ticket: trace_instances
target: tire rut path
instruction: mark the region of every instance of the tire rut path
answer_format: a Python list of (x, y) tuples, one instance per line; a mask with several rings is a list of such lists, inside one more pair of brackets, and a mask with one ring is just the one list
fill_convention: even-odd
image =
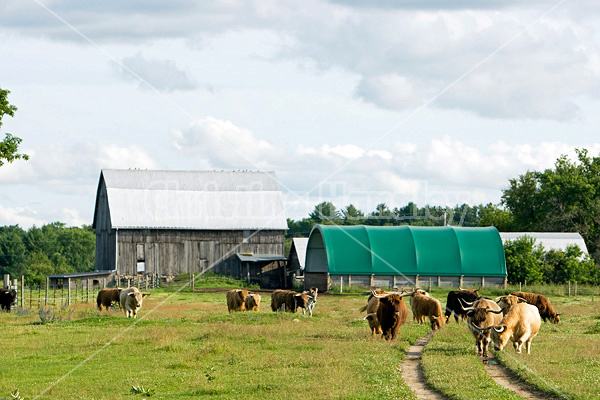
[(418, 399), (425, 400), (446, 400), (446, 397), (443, 396), (436, 391), (427, 386), (426, 381), (421, 366), (421, 359), (424, 346), (428, 343), (432, 336), (430, 332), (427, 336), (419, 338), (415, 343), (409, 347), (401, 364), (402, 376), (405, 382), (417, 397)]
[(523, 381), (512, 371), (498, 362), (496, 358), (492, 356), (482, 360), (486, 370), (492, 379), (497, 383), (507, 389), (512, 391), (521, 397), (527, 400), (557, 400), (560, 398), (542, 392), (531, 385)]

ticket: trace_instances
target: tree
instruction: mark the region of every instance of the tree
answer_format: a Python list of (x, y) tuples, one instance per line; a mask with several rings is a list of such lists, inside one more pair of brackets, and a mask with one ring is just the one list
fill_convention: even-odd
[(543, 263), (544, 251), (542, 245), (535, 245), (535, 239), (526, 235), (512, 241), (507, 241), (504, 246), (505, 252), (506, 266), (508, 277), (508, 281), (512, 283), (524, 282), (531, 283), (538, 283), (542, 282), (544, 277), (543, 270), (544, 266)]
[[(19, 145), (23, 140), (7, 132), (4, 140), (0, 142), (0, 166), (4, 165), (5, 161), (11, 164), (14, 160), (21, 159), (28, 160), (29, 156), (26, 154), (22, 154), (18, 153), (18, 149)], [(6, 115), (13, 117), (17, 109), (14, 105), (10, 105), (8, 101), (8, 95), (11, 91), (0, 89), (0, 129), (2, 125), (2, 118)]]
[(314, 210), (310, 213), (310, 217), (317, 223), (336, 223), (335, 219), (339, 219), (340, 215), (339, 211), (336, 209), (335, 205), (331, 202), (321, 202), (315, 206)]
[(364, 223), (365, 217), (363, 212), (358, 209), (352, 204), (349, 204), (342, 212), (344, 225), (356, 225)]
[(479, 221), (479, 226), (485, 227), (486, 226), (494, 226), (501, 232), (508, 232), (512, 231), (513, 221), (513, 217), (509, 211), (503, 209), (496, 205), (490, 203), (485, 206), (481, 206), (481, 217)]

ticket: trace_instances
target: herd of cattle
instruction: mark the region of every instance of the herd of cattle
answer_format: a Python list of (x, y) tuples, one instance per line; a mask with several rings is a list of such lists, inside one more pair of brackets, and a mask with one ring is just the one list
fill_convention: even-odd
[(509, 295), (499, 297), (494, 300), (478, 295), (479, 289), (460, 289), (448, 293), (445, 313), (443, 317), (439, 300), (432, 298), (425, 290), (417, 289), (410, 292), (396, 292), (372, 291), (367, 304), (360, 311), (367, 311), (366, 318), (373, 336), (380, 334), (387, 340), (395, 339), (399, 329), (405, 322), (407, 317), (407, 307), (403, 301), (404, 297), (410, 296), (410, 304), (414, 320), (418, 323), (425, 323), (425, 318), (429, 318), (432, 330), (436, 330), (449, 321), (453, 312), (456, 321), (466, 321), (475, 339), (478, 354), (484, 357), (488, 357), (488, 345), (493, 341), (495, 351), (501, 351), (511, 340), (517, 353), (521, 353), (524, 343), (527, 354), (530, 354), (531, 341), (538, 334), (541, 324), (541, 320), (559, 323), (561, 317), (555, 311), (547, 297), (536, 293), (516, 292)]
[[(459, 318), (466, 322), (475, 339), (478, 354), (487, 358), (489, 344), (493, 342), (495, 350), (502, 350), (511, 340), (517, 353), (521, 353), (523, 344), (528, 355), (530, 353), (531, 341), (538, 334), (542, 319), (556, 324), (560, 322), (560, 316), (555, 311), (547, 297), (534, 293), (518, 292), (492, 299), (480, 296), (477, 289), (459, 289), (448, 293), (444, 316), (440, 302), (421, 289), (415, 289), (409, 292), (371, 291), (367, 304), (359, 310), (367, 312), (366, 319), (373, 338), (380, 333), (385, 340), (394, 340), (401, 326), (406, 322), (408, 312), (403, 297), (410, 297), (410, 305), (414, 322), (423, 323), (428, 319), (432, 330), (436, 331), (449, 321), (452, 314), (458, 324)], [(149, 293), (140, 292), (136, 287), (124, 288), (104, 288), (97, 294), (97, 310), (109, 309), (114, 302), (119, 303), (127, 318), (136, 318), (137, 312), (142, 306), (143, 300)], [(275, 290), (271, 296), (271, 311), (285, 311), (294, 313), (301, 307), (305, 316), (307, 309), (311, 317), (317, 299), (318, 289), (313, 287), (305, 291)], [(231, 289), (226, 296), (228, 311), (259, 311), (261, 296), (243, 289)], [(15, 290), (0, 289), (0, 303), (2, 310), (9, 312), (16, 301), (17, 295)]]

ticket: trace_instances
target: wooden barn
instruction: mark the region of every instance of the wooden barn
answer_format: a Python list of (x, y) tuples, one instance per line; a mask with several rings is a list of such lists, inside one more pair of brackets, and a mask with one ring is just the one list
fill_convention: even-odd
[(279, 184), (274, 172), (120, 170), (103, 169), (100, 175), (96, 199), (93, 225), (96, 233), (96, 271), (112, 271), (117, 274), (129, 276), (148, 273), (167, 276), (208, 271), (237, 276), (242, 267), (238, 254), (254, 254), (269, 255), (281, 258), (284, 253), (284, 236), (287, 226)]

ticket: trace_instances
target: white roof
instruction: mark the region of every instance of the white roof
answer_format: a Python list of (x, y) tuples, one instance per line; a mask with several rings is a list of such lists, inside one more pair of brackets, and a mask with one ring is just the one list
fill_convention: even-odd
[(288, 229), (279, 185), (274, 172), (186, 171), (109, 170), (108, 170), (101, 170), (106, 186), (112, 227), (117, 229), (138, 228), (171, 229), (246, 230), (266, 229), (281, 230)]
[(308, 242), (308, 238), (293, 238), (293, 244), (297, 254), (299, 263), (301, 270), (304, 270), (305, 266), (306, 255), (306, 251)]
[(577, 245), (582, 250), (584, 254), (589, 254), (583, 237), (578, 233), (568, 233), (546, 232), (500, 232), (500, 236), (503, 243), (509, 240), (514, 240), (526, 235), (535, 239), (535, 244), (541, 244), (546, 251), (552, 249), (565, 251), (568, 245)]

